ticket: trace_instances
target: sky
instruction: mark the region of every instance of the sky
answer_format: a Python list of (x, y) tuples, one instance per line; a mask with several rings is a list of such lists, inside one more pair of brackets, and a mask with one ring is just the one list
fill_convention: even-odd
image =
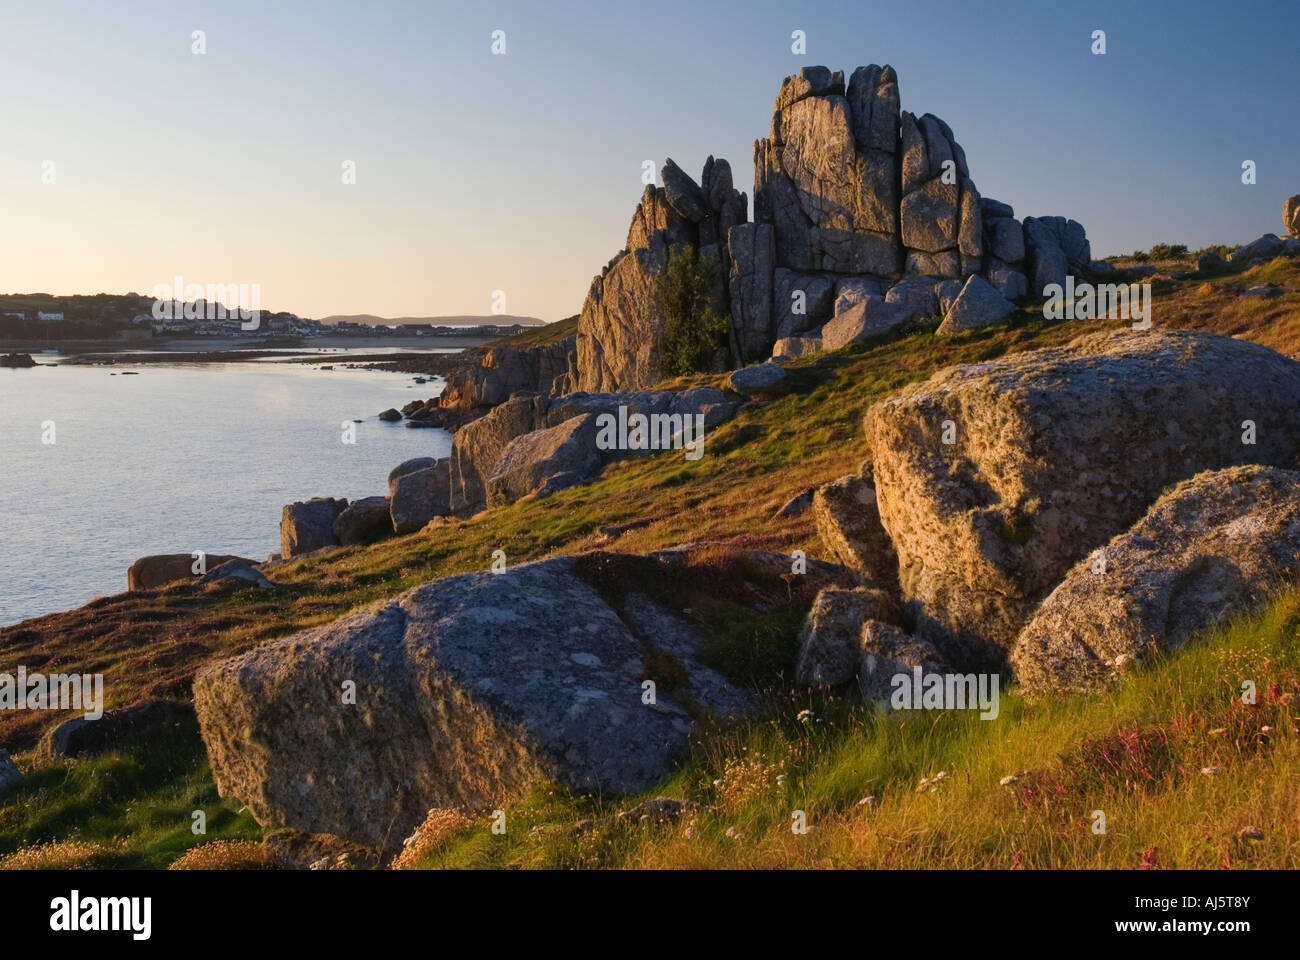
[[(498, 290), (503, 312), (555, 320), (578, 312), (594, 274), (621, 248), (640, 192), (643, 161), (671, 158), (697, 178), (707, 155), (727, 158), (752, 207), (752, 143), (767, 133), (780, 80), (810, 64), (845, 70), (873, 62), (896, 67), (904, 111), (937, 114), (953, 127), (980, 193), (1013, 204), (1017, 215), (1066, 215), (1084, 223), (1097, 257), (1168, 243), (1241, 243), (1280, 229), (1283, 199), (1300, 191), (1299, 2), (921, 2), (564, 2), (538, 3), (254, 0), (0, 1), (0, 293), (150, 293), (159, 283), (258, 284), (262, 306), (310, 317), (367, 312), (384, 316), (489, 315)], [(1092, 54), (1092, 32), (1106, 31), (1106, 55)], [(1256, 162), (1256, 184), (1240, 182), (1245, 159)], [(806, 35), (806, 54), (791, 52), (794, 30)], [(497, 30), (505, 32), (505, 54), (491, 52)], [(355, 163), (355, 184), (342, 183), (347, 161)], [(192, 52), (201, 29), (207, 52)]]

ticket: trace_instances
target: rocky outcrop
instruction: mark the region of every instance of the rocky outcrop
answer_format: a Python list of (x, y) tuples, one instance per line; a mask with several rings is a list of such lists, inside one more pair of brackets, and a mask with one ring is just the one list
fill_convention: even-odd
[(952, 278), (968, 276), (981, 270), (983, 253), (983, 229), (979, 194), (970, 178), (964, 152), (954, 139), (951, 129), (939, 118), (927, 114), (918, 119), (906, 111), (901, 117), (902, 181), (902, 199), (900, 207), (901, 237), (907, 259), (907, 272)]
[[(197, 579), (219, 566), (233, 560), (244, 560), (234, 555), (206, 554), (203, 558), (203, 569), (196, 573), (194, 567), (200, 561), (191, 554), (152, 555), (140, 558), (127, 569), (127, 590), (153, 589), (174, 581)], [(245, 560), (248, 564), (256, 564), (254, 560)]]
[[(640, 791), (666, 776), (687, 753), (694, 717), (673, 689), (687, 691), (696, 714), (732, 714), (749, 696), (697, 661), (693, 653), (705, 640), (677, 614), (642, 595), (635, 616), (615, 610), (586, 579), (579, 559), (563, 557), (513, 567), (500, 575), (486, 572), (437, 580), (326, 626), (284, 638), (202, 668), (194, 682), (194, 703), (220, 795), (239, 798), (262, 824), (329, 833), (378, 849), (395, 850), (432, 807), (489, 809), (519, 797), (538, 781), (549, 780), (574, 791), (616, 793)], [(653, 698), (646, 698), (648, 678), (659, 680)]]
[(450, 458), (440, 458), (430, 467), (412, 470), (401, 474), (394, 481), (390, 478), (392, 493), (389, 506), (392, 529), (400, 536), (422, 529), (433, 517), (444, 516), (450, 513)]
[(781, 386), (788, 377), (778, 364), (766, 362), (734, 371), (728, 378), (727, 383), (728, 389), (747, 397), (755, 398), (767, 395)]
[[(729, 290), (733, 268), (729, 246), (732, 227), (747, 222), (747, 197), (734, 189), (729, 163), (709, 157), (698, 185), (669, 158), (660, 172), (664, 187), (647, 186), (634, 214), (624, 248), (593, 281), (579, 317), (574, 372), (565, 389), (569, 391), (594, 392), (644, 389), (660, 380), (658, 350), (664, 321), (659, 310), (657, 280), (666, 272), (670, 253), (686, 248), (713, 265), (716, 276), (716, 308), (723, 317), (731, 314)], [(755, 331), (766, 330), (770, 337), (771, 282), (770, 269), (766, 278), (766, 297), (747, 283), (752, 278), (743, 271), (754, 267), (754, 257), (765, 253), (751, 245), (737, 282), (746, 299), (741, 318), (751, 316)], [(762, 320), (763, 303), (768, 313)]]
[(396, 488), (397, 482), (402, 477), (412, 472), (437, 466), (440, 458), (428, 457), (417, 457), (404, 461), (390, 471), (387, 480), (390, 497)]
[(943, 321), (935, 332), (940, 335), (952, 335), (969, 330), (986, 327), (1001, 320), (1014, 310), (1014, 305), (980, 276), (970, 276), (949, 309)]
[(800, 639), (800, 650), (796, 664), (795, 681), (802, 686), (836, 687), (852, 680), (857, 676), (861, 657), (861, 638), (864, 624), (870, 620), (896, 621), (900, 615), (895, 602), (886, 591), (874, 588), (853, 589), (823, 589), (815, 598), (804, 624)]
[(821, 351), (824, 347), (822, 339), (818, 337), (789, 337), (777, 341), (773, 348), (773, 360), (784, 359), (796, 359), (809, 356)]
[(1231, 254), (1230, 259), (1233, 266), (1237, 268), (1248, 267), (1256, 263), (1268, 261), (1282, 253), (1283, 241), (1277, 236), (1271, 233), (1263, 235), (1255, 240), (1239, 248)]
[(768, 224), (746, 223), (731, 228), (728, 238), (731, 265), (729, 283), (732, 329), (740, 354), (739, 361), (751, 362), (768, 358), (773, 340), (773, 272), (775, 268), (775, 250), (772, 226)]
[(333, 527), (335, 519), (349, 506), (345, 498), (314, 498), (310, 500), (292, 503), (283, 507), (280, 527), (281, 541), (281, 557), (285, 559), (327, 547), (340, 545)]
[(228, 561), (211, 570), (199, 580), (203, 584), (219, 584), (224, 588), (243, 589), (250, 587), (272, 590), (277, 589), (277, 585), (270, 581), (261, 571), (259, 565), (241, 558), (237, 558)]
[(1290, 237), (1300, 237), (1300, 193), (1289, 198), (1284, 202), (1283, 213), (1283, 220), (1284, 228)]
[(915, 668), (920, 667), (924, 674), (942, 674), (948, 672), (948, 667), (941, 654), (932, 644), (909, 635), (893, 623), (873, 619), (863, 623), (860, 630), (858, 667), (857, 672), (859, 693), (864, 703), (873, 703), (884, 709), (890, 708), (891, 695), (894, 691), (893, 678), (899, 674), (912, 675)]
[[(745, 195), (734, 193), (729, 165), (710, 159), (699, 187), (669, 160), (662, 174), (664, 188), (646, 187), (624, 249), (592, 283), (579, 323), (574, 388), (591, 391), (637, 389), (659, 380), (657, 344), (662, 328), (655, 287), (675, 246), (690, 246), (724, 272), (716, 300), (732, 320), (728, 362), (734, 367), (767, 358), (778, 340), (817, 339), (830, 351), (946, 311), (955, 294), (938, 310), (920, 316), (912, 302), (888, 295), (902, 278), (925, 277), (932, 292), (940, 280), (960, 282), (982, 276), (1006, 301), (1041, 293), (1044, 286), (1088, 267), (1091, 249), (1081, 225), (1061, 217), (1015, 219), (1011, 206), (980, 196), (953, 130), (938, 117), (901, 112), (898, 79), (891, 66), (867, 65), (845, 75), (817, 65), (785, 79), (775, 101), (769, 136), (754, 144), (755, 192), (754, 223), (745, 223)], [(804, 349), (786, 342), (780, 355)]]
[[(572, 418), (589, 414), (610, 414), (618, 418), (622, 407), (624, 416), (668, 417), (680, 424), (685, 417), (704, 416), (703, 425), (709, 430), (730, 418), (739, 407), (740, 401), (712, 388), (695, 388), (678, 393), (665, 391), (642, 393), (594, 394), (579, 393), (556, 397), (516, 396), (494, 409), (486, 416), (462, 428), (454, 438), (450, 460), (449, 495), (450, 511), (458, 516), (469, 516), (486, 508), (489, 501), (487, 481), (496, 471), (512, 442), (528, 434), (557, 426)], [(613, 460), (657, 450), (596, 449), (600, 459), (591, 472)], [(507, 486), (498, 489), (503, 495), (513, 488)]]
[(601, 465), (601, 455), (596, 446), (596, 417), (592, 413), (573, 417), (553, 427), (534, 431), (514, 438), (505, 449), (495, 469), (486, 482), (487, 503), (489, 507), (504, 505), (534, 493), (540, 498), (587, 481), (597, 472)]
[(393, 529), (390, 513), (389, 497), (374, 496), (352, 501), (333, 521), (334, 534), (339, 544), (345, 546), (369, 542), (392, 533)]
[(1300, 574), (1300, 473), (1255, 465), (1199, 474), (1165, 494), (1136, 525), (1075, 566), (1043, 602), (1019, 636), (1010, 660), (1023, 689), (1032, 694), (1085, 690), (1104, 685), (1157, 650), (1171, 651), (1196, 631), (1229, 618), (1262, 599), (1265, 592)]
[(1061, 217), (1031, 218), (1024, 220), (1024, 242), (1026, 253), (1026, 266), (1030, 296), (1043, 297), (1045, 288), (1051, 284), (1064, 285), (1067, 275), (1077, 275), (1087, 270), (1091, 260), (1090, 244), (1080, 223)]
[(1253, 462), (1292, 468), (1300, 448), (1300, 365), (1256, 344), (1200, 332), (1125, 331), (1084, 338), (1063, 349), (1040, 350), (944, 371), (869, 409), (866, 427), (874, 461), (876, 505), (898, 556), (900, 583), (922, 639), (933, 641), (953, 663), (1000, 665), (1034, 607), (1081, 558), (1133, 524), (1166, 487), (1200, 471)]
[(868, 66), (854, 71), (846, 89), (843, 72), (808, 66), (799, 75), (786, 78), (775, 102), (770, 137), (755, 143), (755, 220), (773, 225), (777, 264), (794, 270), (895, 276), (901, 269), (898, 220), (899, 104), (897, 77), (891, 67)]
[(463, 368), (449, 376), (437, 405), (444, 408), (467, 409), (493, 407), (515, 393), (523, 392), (548, 394), (563, 383), (575, 358), (576, 337), (569, 337), (556, 343), (521, 349), (509, 347), (491, 347), (486, 350), (479, 365)]
[(807, 274), (781, 267), (775, 269), (772, 274), (773, 336), (778, 339), (790, 338), (822, 326), (831, 316), (836, 293), (836, 286), (829, 277)]

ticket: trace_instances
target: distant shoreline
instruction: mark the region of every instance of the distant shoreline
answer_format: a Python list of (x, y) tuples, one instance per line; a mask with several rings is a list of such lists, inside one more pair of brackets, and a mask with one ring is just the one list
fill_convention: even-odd
[(443, 363), (429, 363), (434, 358), (448, 358), (461, 355), (464, 351), (491, 343), (495, 338), (476, 336), (416, 337), (375, 337), (337, 335), (309, 338), (179, 338), (169, 341), (149, 340), (130, 341), (113, 339), (42, 342), (36, 341), (0, 341), (0, 352), (26, 352), (40, 358), (43, 351), (56, 350), (62, 365), (119, 365), (161, 363), (218, 363), (275, 360), (292, 363), (334, 362), (351, 365), (385, 362), (385, 368), (392, 369), (392, 362), (409, 359), (418, 372)]

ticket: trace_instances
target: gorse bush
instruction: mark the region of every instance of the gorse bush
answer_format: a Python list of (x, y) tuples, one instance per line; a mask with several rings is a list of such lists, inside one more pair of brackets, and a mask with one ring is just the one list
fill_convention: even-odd
[(711, 370), (716, 352), (725, 346), (728, 321), (719, 311), (715, 293), (719, 280), (716, 266), (712, 261), (698, 258), (693, 248), (688, 246), (675, 249), (670, 255), (666, 273), (657, 278), (657, 289), (660, 309), (664, 322), (659, 345), (660, 373), (666, 376), (680, 376)]

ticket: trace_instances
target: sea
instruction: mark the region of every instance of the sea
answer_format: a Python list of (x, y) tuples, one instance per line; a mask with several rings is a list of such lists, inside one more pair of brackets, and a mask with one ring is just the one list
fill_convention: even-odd
[(438, 395), (444, 383), (437, 377), (418, 385), (411, 374), (345, 368), (347, 350), (335, 350), (308, 364), (269, 362), (130, 364), (128, 355), (111, 366), (67, 365), (59, 354), (36, 354), (37, 367), (0, 371), (0, 627), (126, 590), (127, 568), (141, 556), (162, 553), (234, 554), (261, 560), (279, 549), (279, 518), (284, 504), (317, 496), (356, 498), (387, 493), (387, 473), (401, 461), (418, 456), (447, 456), (452, 438), (442, 429), (411, 429), (377, 419), (382, 410)]

